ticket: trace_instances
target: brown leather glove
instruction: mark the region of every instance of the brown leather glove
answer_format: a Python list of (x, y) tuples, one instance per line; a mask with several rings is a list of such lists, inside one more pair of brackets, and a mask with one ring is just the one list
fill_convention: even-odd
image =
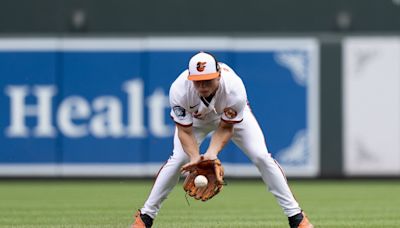
[[(186, 193), (198, 200), (206, 201), (212, 198), (222, 190), (224, 183), (223, 176), (224, 178), (224, 169), (219, 159), (211, 160), (205, 160), (202, 156), (199, 162), (189, 166), (181, 168), (183, 172), (189, 172), (189, 173), (185, 180), (183, 184), (183, 188)], [(194, 179), (199, 175), (204, 175), (208, 180), (207, 186), (198, 188), (194, 183)]]

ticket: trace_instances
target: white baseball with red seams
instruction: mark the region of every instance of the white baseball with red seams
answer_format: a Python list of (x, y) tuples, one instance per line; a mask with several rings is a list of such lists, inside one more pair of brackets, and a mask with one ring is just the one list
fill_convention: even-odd
[(201, 188), (207, 186), (208, 182), (208, 179), (203, 175), (199, 175), (194, 179), (194, 183), (197, 188)]

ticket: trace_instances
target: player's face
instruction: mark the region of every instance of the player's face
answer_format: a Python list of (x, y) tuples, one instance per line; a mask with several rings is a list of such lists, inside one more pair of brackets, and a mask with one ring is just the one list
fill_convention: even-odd
[(207, 97), (214, 93), (218, 88), (219, 86), (219, 82), (220, 78), (219, 77), (211, 80), (193, 81), (195, 89), (196, 89), (200, 96)]

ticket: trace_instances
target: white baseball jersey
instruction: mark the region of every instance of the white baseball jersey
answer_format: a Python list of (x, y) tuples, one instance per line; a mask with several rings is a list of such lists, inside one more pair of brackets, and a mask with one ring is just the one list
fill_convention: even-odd
[(231, 123), (240, 123), (243, 119), (243, 114), (247, 101), (247, 97), (245, 88), (243, 82), (231, 68), (225, 64), (219, 63), (221, 67), (221, 77), (219, 86), (214, 96), (210, 102), (199, 96), (193, 84), (193, 82), (187, 79), (188, 75), (188, 70), (186, 70), (182, 73), (180, 75), (171, 86), (169, 95), (171, 108), (171, 117), (176, 123), (185, 126), (198, 125), (218, 119)]

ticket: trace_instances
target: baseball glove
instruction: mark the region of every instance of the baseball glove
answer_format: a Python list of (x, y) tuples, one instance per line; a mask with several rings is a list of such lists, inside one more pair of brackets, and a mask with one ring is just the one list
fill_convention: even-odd
[[(212, 198), (222, 190), (224, 183), (223, 176), (224, 178), (224, 169), (219, 159), (211, 160), (205, 160), (202, 156), (199, 162), (189, 166), (181, 168), (183, 172), (189, 172), (189, 173), (185, 180), (183, 184), (183, 188), (186, 193), (192, 197), (198, 200), (206, 201)], [(203, 187), (196, 187), (194, 183), (194, 179), (199, 175), (204, 175), (208, 180), (207, 186)]]

